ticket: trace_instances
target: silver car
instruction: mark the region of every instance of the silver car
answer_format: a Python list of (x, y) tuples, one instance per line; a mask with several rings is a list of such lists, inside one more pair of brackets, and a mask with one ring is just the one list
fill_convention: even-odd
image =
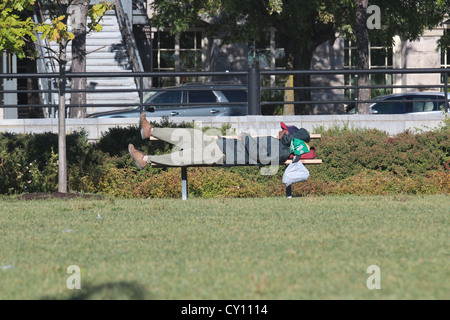
[[(189, 83), (181, 85), (162, 89), (157, 91), (146, 100), (143, 107), (148, 117), (188, 117), (211, 116), (244, 116), (248, 114), (247, 95), (246, 87), (241, 85), (213, 83)], [(118, 118), (139, 117), (140, 113), (140, 106), (119, 110), (95, 113), (87, 116), (91, 118)]]

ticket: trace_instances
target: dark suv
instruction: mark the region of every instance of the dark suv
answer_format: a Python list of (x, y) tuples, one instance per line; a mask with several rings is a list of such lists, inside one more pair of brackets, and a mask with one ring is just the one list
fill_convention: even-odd
[[(378, 100), (370, 105), (370, 114), (396, 114), (419, 113), (441, 113), (444, 111), (449, 112), (449, 106), (445, 107), (445, 97), (444, 93), (436, 92), (418, 92), (414, 93), (404, 93), (384, 95), (376, 97), (372, 100)], [(354, 102), (345, 108), (347, 113), (356, 113)], [(449, 93), (447, 101), (450, 101), (450, 95)]]
[[(148, 117), (187, 117), (210, 116), (244, 116), (248, 114), (247, 97), (247, 91), (245, 86), (233, 84), (207, 83), (186, 83), (179, 86), (164, 88), (153, 93), (148, 99), (144, 101), (144, 109)], [(91, 118), (120, 118), (139, 117), (140, 113), (140, 107), (137, 106), (126, 109), (95, 113), (87, 116)]]
[[(448, 111), (448, 105), (445, 109), (445, 97), (444, 93), (434, 92), (422, 92), (420, 93), (412, 93), (394, 94), (376, 97), (375, 100), (385, 101), (383, 102), (376, 102), (370, 106), (370, 113), (375, 114), (393, 114), (416, 113), (439, 113), (443, 111)], [(448, 102), (450, 99), (450, 94), (447, 100)]]

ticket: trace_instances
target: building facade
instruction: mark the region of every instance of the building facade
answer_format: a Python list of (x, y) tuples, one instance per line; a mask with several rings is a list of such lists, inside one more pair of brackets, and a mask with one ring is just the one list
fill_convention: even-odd
[[(139, 85), (132, 76), (133, 71), (161, 72), (208, 71), (246, 71), (250, 68), (259, 68), (263, 70), (284, 70), (286, 63), (284, 50), (278, 43), (276, 29), (271, 29), (265, 40), (234, 44), (224, 44), (220, 36), (208, 37), (206, 32), (208, 27), (206, 22), (181, 34), (174, 35), (168, 30), (157, 30), (148, 22), (152, 15), (149, 4), (153, 0), (118, 0), (114, 9), (105, 16), (104, 31), (89, 36), (87, 40), (88, 51), (96, 52), (87, 56), (87, 72), (115, 71), (120, 72), (130, 72), (130, 77), (126, 79), (90, 79), (87, 87), (94, 89), (123, 87), (132, 88)], [(450, 55), (441, 53), (437, 48), (437, 41), (447, 29), (444, 27), (426, 32), (417, 42), (404, 41), (396, 37), (394, 46), (386, 50), (376, 44), (370, 44), (370, 69), (424, 68), (450, 68)], [(356, 48), (354, 44), (340, 37), (332, 44), (326, 42), (317, 48), (311, 62), (311, 70), (336, 70), (355, 69), (356, 61)], [(371, 84), (376, 85), (399, 85), (404, 86), (421, 85), (420, 90), (431, 91), (439, 91), (438, 85), (442, 84), (444, 80), (439, 74), (391, 74), (387, 73), (371, 75)], [(34, 70), (39, 73), (46, 72), (57, 72), (58, 68), (51, 64), (28, 61), (19, 61), (13, 56), (2, 54), (0, 61), (2, 73), (13, 73)], [(335, 101), (350, 100), (356, 98), (354, 90), (340, 89), (312, 90), (312, 101)], [(149, 78), (144, 84), (145, 88), (172, 86), (182, 82), (224, 80), (219, 77), (211, 78), (197, 76), (192, 78), (180, 77), (167, 77)], [(355, 80), (352, 76), (342, 74), (330, 76), (311, 76), (311, 87), (332, 86), (338, 87), (354, 84)], [(20, 94), (8, 93), (1, 95), (1, 104), (6, 105), (48, 104), (56, 102), (55, 97), (35, 96), (33, 102)], [(105, 104), (112, 103), (118, 99), (132, 103), (138, 99), (138, 93), (118, 94), (111, 93), (103, 95), (87, 94), (87, 104), (101, 103)], [(342, 103), (313, 104), (313, 114), (333, 114), (346, 112)], [(2, 78), (0, 84), (4, 90), (15, 90), (20, 87), (30, 88), (35, 85), (42, 90), (46, 83), (21, 84), (15, 79)], [(27, 108), (0, 109), (0, 118), (21, 118), (30, 117), (31, 112), (19, 112)], [(271, 76), (261, 80), (263, 86), (283, 86), (290, 80), (285, 76)], [(414, 88), (404, 88), (390, 89), (377, 88), (372, 90), (372, 96), (418, 90)], [(276, 97), (261, 97), (265, 99), (282, 100), (287, 98), (285, 93), (278, 92)], [(34, 116), (51, 117), (51, 112), (35, 113)], [(88, 109), (88, 113), (103, 111), (93, 107)], [(245, 82), (245, 77), (230, 80)], [(99, 0), (92, 0), (90, 4), (95, 4)], [(70, 62), (66, 68), (70, 72)]]

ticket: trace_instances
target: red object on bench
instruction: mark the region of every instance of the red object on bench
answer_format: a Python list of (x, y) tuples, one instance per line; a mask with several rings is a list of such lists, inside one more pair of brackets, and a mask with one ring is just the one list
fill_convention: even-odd
[(315, 147), (310, 147), (310, 152), (303, 154), (300, 156), (300, 159), (314, 159), (316, 158)]
[[(314, 159), (316, 158), (315, 147), (310, 147), (310, 151), (307, 153), (302, 154), (300, 157), (300, 159)], [(292, 159), (293, 159), (293, 154), (291, 154), (289, 158)]]

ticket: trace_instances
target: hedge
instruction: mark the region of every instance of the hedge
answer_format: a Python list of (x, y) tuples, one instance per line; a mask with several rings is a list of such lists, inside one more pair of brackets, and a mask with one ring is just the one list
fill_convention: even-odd
[[(311, 175), (308, 182), (293, 185), (293, 193), (300, 196), (342, 194), (370, 195), (407, 193), (414, 194), (446, 193), (450, 191), (450, 173), (444, 166), (450, 159), (450, 127), (446, 124), (434, 130), (416, 133), (406, 131), (393, 137), (379, 130), (342, 128), (319, 129), (323, 139), (311, 141), (311, 145), (316, 147), (317, 156), (323, 160), (323, 164), (309, 167)], [(100, 193), (120, 197), (134, 198), (163, 197), (181, 197), (180, 168), (156, 169), (149, 166), (139, 172), (127, 151), (127, 143), (132, 143), (145, 152), (155, 154), (169, 152), (172, 146), (163, 142), (149, 143), (141, 139), (136, 125), (126, 128), (112, 128), (95, 144), (89, 143), (85, 132), (76, 132), (67, 136), (68, 179), (70, 192)], [(18, 134), (2, 133), (0, 137), (0, 194), (16, 194), (38, 192), (56, 192), (58, 176), (57, 135), (49, 133), (41, 134)], [(284, 170), (282, 166), (274, 176), (261, 175), (258, 167), (215, 168), (189, 168), (188, 173), (190, 195), (201, 197), (250, 197), (283, 196), (285, 191), (281, 178)], [(154, 123), (155, 126), (193, 127), (191, 123), (174, 124), (168, 123)], [(222, 132), (229, 128), (223, 127)]]

